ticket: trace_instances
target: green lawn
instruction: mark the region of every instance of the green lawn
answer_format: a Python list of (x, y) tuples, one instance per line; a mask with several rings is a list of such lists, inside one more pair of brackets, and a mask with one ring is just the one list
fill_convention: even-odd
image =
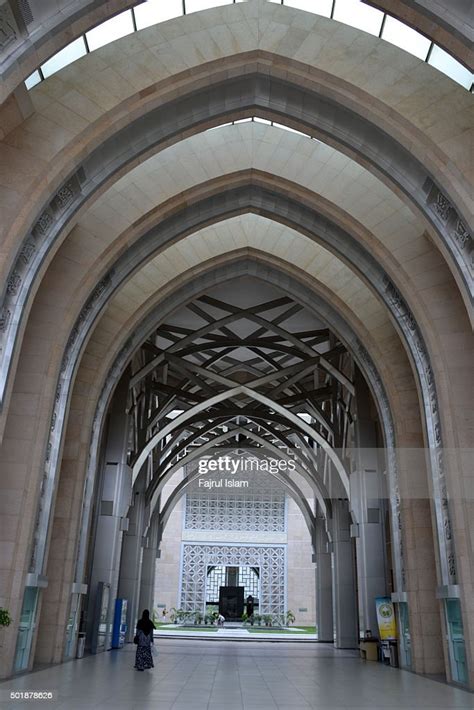
[(251, 633), (258, 633), (281, 634), (298, 634), (302, 635), (306, 634), (310, 634), (314, 635), (316, 632), (315, 627), (307, 627), (301, 626), (295, 627), (299, 630), (294, 630), (290, 628), (279, 629), (274, 627), (264, 627), (266, 626), (258, 627), (252, 627), (246, 626), (245, 628)]
[(164, 623), (154, 623), (157, 630), (163, 629), (167, 631), (178, 631), (213, 632), (217, 632), (217, 627), (208, 625), (196, 626), (190, 626), (172, 625)]
[[(297, 634), (302, 635), (309, 634), (313, 635), (317, 632), (314, 626), (296, 626), (294, 629), (290, 627), (281, 629), (276, 627), (256, 626), (244, 626), (243, 628), (252, 634)], [(162, 629), (166, 631), (181, 631), (202, 633), (207, 632), (217, 632), (219, 628), (212, 625), (188, 626), (174, 625), (174, 624), (158, 622), (160, 623), (155, 623), (155, 626), (158, 631)], [(224, 629), (227, 627), (219, 627)]]

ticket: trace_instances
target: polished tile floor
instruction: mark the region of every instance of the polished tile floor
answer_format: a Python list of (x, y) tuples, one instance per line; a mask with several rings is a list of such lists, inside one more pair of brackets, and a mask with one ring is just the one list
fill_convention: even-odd
[[(10, 710), (38, 707), (66, 710), (205, 710), (391, 710), (474, 708), (474, 695), (447, 685), (379, 664), (361, 661), (353, 651), (335, 651), (330, 645), (320, 644), (226, 642), (163, 639), (157, 642), (158, 655), (155, 659), (155, 670), (139, 673), (133, 669), (134, 649), (132, 645), (120, 651), (113, 651), (52, 667), (0, 684), (1, 707)], [(7, 694), (11, 690), (54, 690), (58, 697), (56, 701), (9, 702)]]

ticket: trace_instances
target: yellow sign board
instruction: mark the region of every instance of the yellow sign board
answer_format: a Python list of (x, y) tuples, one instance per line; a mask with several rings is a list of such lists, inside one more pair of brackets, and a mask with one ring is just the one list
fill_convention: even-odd
[(389, 597), (377, 597), (375, 600), (378, 626), (379, 630), (379, 636), (381, 641), (397, 638), (397, 629), (393, 603), (392, 602)]

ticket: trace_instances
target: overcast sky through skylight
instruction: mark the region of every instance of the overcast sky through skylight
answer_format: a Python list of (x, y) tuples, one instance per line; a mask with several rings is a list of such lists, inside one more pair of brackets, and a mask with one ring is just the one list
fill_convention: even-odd
[[(377, 36), (424, 61), (445, 74), (467, 89), (471, 89), (473, 74), (443, 49), (433, 44), (431, 40), (400, 21), (358, 0), (296, 0), (283, 0), (285, 6), (317, 14), (351, 26)], [(34, 72), (25, 80), (26, 88), (31, 89), (43, 79), (48, 77), (87, 53), (134, 32), (135, 24), (138, 31), (158, 23), (173, 19), (183, 14), (183, 0), (149, 0), (104, 22), (89, 31), (83, 36), (68, 45), (41, 66), (39, 71)], [(184, 0), (186, 14), (230, 4), (233, 0)], [(266, 0), (281, 5), (281, 0)]]

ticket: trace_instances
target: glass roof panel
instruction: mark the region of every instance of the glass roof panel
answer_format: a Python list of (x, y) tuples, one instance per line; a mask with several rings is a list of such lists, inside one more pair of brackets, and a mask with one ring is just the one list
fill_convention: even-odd
[(225, 5), (232, 4), (232, 0), (185, 0), (186, 15), (188, 14), (202, 10), (209, 9), (219, 6)]
[(382, 37), (385, 40), (412, 54), (420, 59), (425, 60), (431, 44), (431, 41), (413, 29), (393, 18), (387, 15), (385, 22)]
[(42, 71), (45, 78), (50, 76), (64, 67), (83, 56), (87, 53), (83, 35), (57, 53), (41, 66)]
[(183, 7), (182, 0), (148, 0), (148, 1), (135, 7), (134, 10), (137, 29), (141, 30), (154, 24), (183, 15)]
[(104, 22), (86, 33), (87, 42), (91, 52), (134, 31), (134, 27), (133, 23), (131, 10), (128, 10)]
[(38, 70), (36, 70), (25, 80), (25, 84), (27, 89), (29, 90), (41, 82), (41, 77)]
[(378, 36), (381, 29), (384, 13), (372, 7), (366, 5), (357, 0), (336, 0), (333, 18), (339, 21), (374, 35)]
[(289, 132), (293, 133), (307, 137), (311, 137), (309, 135), (302, 132), (298, 130), (292, 128), (286, 125), (275, 122), (271, 122), (273, 126)]
[(474, 75), (452, 56), (438, 46), (434, 45), (428, 61), (430, 65), (438, 69), (447, 75), (452, 79), (463, 86), (467, 89), (470, 89), (474, 79)]
[(284, 0), (285, 5), (310, 12), (330, 18), (332, 7), (332, 0)]

